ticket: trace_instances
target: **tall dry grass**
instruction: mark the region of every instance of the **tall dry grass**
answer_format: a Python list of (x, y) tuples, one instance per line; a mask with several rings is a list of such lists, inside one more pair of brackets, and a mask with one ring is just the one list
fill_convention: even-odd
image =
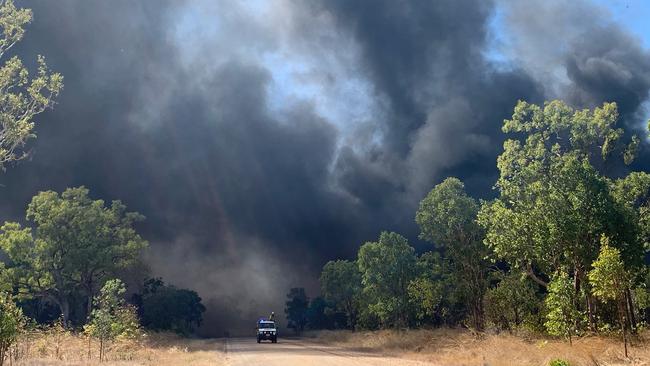
[[(111, 342), (108, 346), (105, 362), (100, 365), (220, 365), (224, 363), (223, 350), (223, 340), (205, 339), (193, 339), (183, 338), (173, 334), (154, 334), (145, 335), (140, 340), (126, 340)], [(49, 330), (45, 331), (40, 330), (25, 333), (11, 350), (11, 362), (5, 361), (9, 365), (23, 366), (32, 365), (99, 365), (99, 343), (82, 335), (64, 331)]]
[(507, 333), (493, 334), (477, 334), (465, 330), (443, 329), (429, 330), (384, 331), (372, 332), (325, 331), (312, 334), (314, 341), (330, 344), (354, 350), (373, 352), (431, 362), (435, 364), (449, 366), (528, 366), (547, 365), (552, 359), (562, 359), (570, 362), (571, 366), (642, 365), (650, 365), (650, 332), (645, 332), (634, 339), (629, 351), (630, 358), (624, 358), (622, 341), (616, 338), (591, 336), (575, 339), (572, 346), (566, 341), (535, 335), (526, 334), (512, 335)]

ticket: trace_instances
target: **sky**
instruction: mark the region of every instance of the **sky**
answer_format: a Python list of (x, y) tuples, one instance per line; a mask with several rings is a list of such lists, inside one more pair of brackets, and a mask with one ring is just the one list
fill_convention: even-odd
[[(250, 321), (273, 310), (280, 315), (289, 287), (306, 287), (309, 296), (318, 296), (318, 272), (328, 259), (353, 258), (360, 244), (377, 239), (382, 230), (398, 231), (421, 251), (431, 246), (418, 240), (414, 216), (418, 203), (431, 188), (450, 175), (463, 180), (469, 193), (478, 198), (493, 198), (497, 172), (495, 163), (505, 138), (499, 127), (520, 99), (536, 103), (559, 98), (578, 108), (590, 108), (611, 100), (618, 103), (622, 128), (646, 137), (645, 125), (649, 117), (650, 65), (650, 5), (643, 1), (587, 0), (570, 1), (444, 0), (437, 1), (343, 0), (194, 1), (62, 0), (55, 2), (24, 0), (17, 4), (34, 9), (34, 20), (14, 52), (33, 67), (36, 55), (43, 54), (51, 68), (64, 74), (65, 88), (54, 109), (39, 116), (30, 159), (10, 167), (0, 178), (0, 220), (24, 220), (25, 205), (38, 191), (86, 185), (94, 198), (119, 199), (148, 218), (138, 229), (151, 244), (144, 257), (150, 274), (175, 285), (196, 289), (208, 307), (204, 334), (218, 334), (225, 329), (248, 328)], [(648, 170), (650, 165), (647, 137), (632, 170)]]

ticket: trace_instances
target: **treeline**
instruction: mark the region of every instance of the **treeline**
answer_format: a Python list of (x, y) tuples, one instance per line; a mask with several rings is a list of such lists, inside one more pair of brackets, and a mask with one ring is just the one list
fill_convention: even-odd
[(450, 177), (433, 188), (420, 203), (414, 218), (420, 229), (420, 238), (432, 243), (432, 250), (418, 255), (402, 235), (383, 231), (376, 242), (362, 244), (355, 260), (331, 261), (324, 266), (321, 276), (321, 297), (308, 302), (303, 290), (293, 288), (288, 296), (287, 313), (291, 326), (299, 329), (319, 326), (373, 329), (395, 327), (444, 326), (463, 326), (477, 330), (492, 328), (511, 330), (523, 327), (570, 339), (588, 332), (635, 332), (650, 321), (650, 276), (647, 259), (650, 246), (650, 175), (645, 172), (626, 172), (638, 153), (640, 141), (635, 135), (626, 140), (623, 129), (617, 128), (618, 114), (614, 102), (592, 110), (574, 110), (559, 100), (539, 106), (519, 101), (510, 120), (504, 121), (503, 132), (509, 136), (496, 163), (500, 174), (495, 186), (498, 197), (488, 201), (477, 200), (466, 193), (462, 181)]
[[(137, 232), (135, 224), (144, 219), (142, 215), (128, 211), (123, 203), (115, 201), (108, 205), (103, 200), (92, 200), (86, 187), (68, 188), (60, 194), (52, 191), (41, 192), (32, 198), (26, 212), (27, 226), (12, 221), (0, 226), (0, 314), (0, 364), (12, 340), (26, 326), (54, 324), (63, 328), (82, 331), (100, 340), (100, 359), (102, 358), (104, 341), (122, 337), (136, 337), (144, 329), (172, 331), (182, 334), (190, 334), (201, 322), (205, 308), (196, 292), (167, 285), (159, 278), (147, 279), (145, 267), (140, 260), (147, 243)], [(133, 287), (128, 295), (125, 283), (130, 282)]]

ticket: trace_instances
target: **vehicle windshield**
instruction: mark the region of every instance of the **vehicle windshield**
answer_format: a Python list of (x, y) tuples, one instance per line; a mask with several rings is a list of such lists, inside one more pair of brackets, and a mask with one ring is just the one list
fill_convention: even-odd
[(275, 328), (275, 323), (273, 322), (259, 322), (259, 328)]

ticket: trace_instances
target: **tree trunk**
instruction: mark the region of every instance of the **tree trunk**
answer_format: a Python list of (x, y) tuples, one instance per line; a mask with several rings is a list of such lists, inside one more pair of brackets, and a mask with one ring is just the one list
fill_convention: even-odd
[(597, 332), (597, 328), (595, 319), (594, 314), (594, 310), (593, 299), (591, 295), (587, 292), (586, 298), (588, 314), (588, 318), (589, 322), (590, 330), (594, 332)]
[(102, 337), (100, 337), (100, 343), (99, 358), (100, 364), (103, 360), (104, 342)]
[(62, 324), (64, 328), (68, 328), (69, 324), (70, 305), (66, 297), (53, 296), (49, 298), (58, 306), (61, 313), (63, 324)]
[(625, 318), (625, 314), (626, 312), (624, 303), (625, 299), (620, 299), (618, 302), (619, 321), (621, 325), (623, 334), (624, 346), (624, 353), (626, 358), (628, 357), (627, 338), (627, 330), (626, 332), (627, 325), (627, 321)]
[(628, 320), (629, 320), (630, 329), (632, 333), (636, 333), (637, 326), (636, 317), (634, 313), (634, 306), (629, 288), (626, 288), (625, 291), (626, 307)]

